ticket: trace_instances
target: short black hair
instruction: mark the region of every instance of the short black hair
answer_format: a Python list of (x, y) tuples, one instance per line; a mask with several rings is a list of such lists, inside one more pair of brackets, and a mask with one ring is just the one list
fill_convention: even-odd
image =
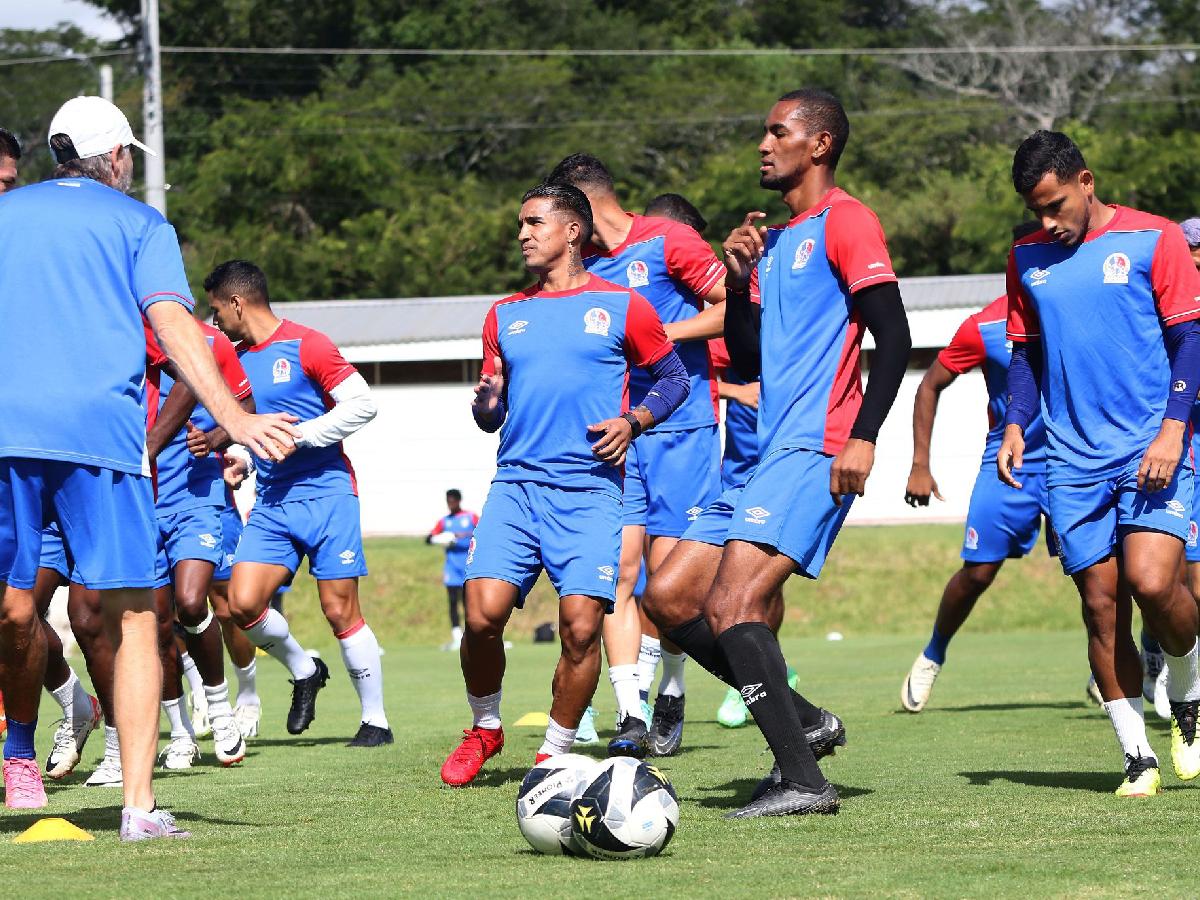
[(16, 160), (20, 160), (22, 156), (22, 151), (20, 143), (16, 137), (6, 129), (0, 128), (0, 157), (6, 157)]
[(564, 183), (580, 188), (587, 186), (601, 189), (610, 193), (614, 192), (614, 183), (611, 173), (597, 157), (583, 153), (576, 153), (565, 158), (556, 165), (548, 177), (546, 182), (555, 183)]
[(1012, 178), (1014, 187), (1019, 194), (1026, 195), (1048, 173), (1053, 172), (1060, 182), (1065, 182), (1086, 168), (1086, 162), (1078, 146), (1065, 133), (1043, 130), (1036, 131), (1024, 140), (1015, 153), (1012, 166)]
[(590, 242), (593, 231), (593, 221), (592, 210), (588, 198), (579, 188), (567, 183), (543, 182), (525, 193), (521, 200), (522, 204), (532, 199), (545, 198), (552, 201), (553, 208), (557, 211), (564, 212), (575, 217), (581, 226), (581, 248)]
[(850, 135), (850, 124), (842, 103), (835, 95), (822, 89), (807, 88), (784, 93), (776, 102), (798, 102), (804, 111), (797, 116), (807, 124), (811, 132), (827, 132), (831, 135), (832, 141), (830, 168), (836, 168)]
[(452, 488), (446, 491), (446, 498), (461, 501), (462, 497), (461, 492), (457, 489)]
[(1030, 235), (1043, 228), (1039, 220), (1025, 220), (1015, 225), (1012, 229), (1012, 235), (1014, 242)]
[(699, 233), (703, 233), (708, 224), (696, 207), (680, 194), (674, 193), (664, 193), (652, 199), (647, 205), (645, 211), (645, 216), (658, 216), (672, 219), (688, 225)]
[(270, 303), (266, 274), (255, 264), (246, 260), (234, 259), (219, 264), (205, 279), (203, 285), (206, 292), (223, 298), (235, 293), (245, 297), (257, 299), (264, 303)]

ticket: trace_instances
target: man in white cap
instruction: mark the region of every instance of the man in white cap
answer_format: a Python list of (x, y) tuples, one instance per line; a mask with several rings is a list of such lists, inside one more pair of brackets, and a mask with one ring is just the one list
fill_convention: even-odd
[(126, 117), (112, 104), (98, 97), (78, 97), (65, 103), (49, 124), (49, 144), (59, 165), (50, 180), (0, 196), (0, 384), (0, 548), (0, 681), (10, 716), (3, 763), (6, 806), (37, 809), (47, 803), (32, 745), (45, 658), (45, 642), (31, 592), (39, 560), (42, 524), (51, 517), (59, 523), (79, 581), (101, 593), (105, 627), (116, 651), (114, 699), (124, 774), (123, 840), (186, 836), (156, 804), (151, 781), (156, 749), (161, 675), (150, 586), (154, 583), (155, 513), (145, 445), (145, 317), (180, 376), (233, 439), (264, 458), (283, 459), (293, 450), (295, 432), (286, 416), (251, 416), (232, 398), (190, 309), (193, 305), (175, 231), (160, 213), (124, 194), (132, 182), (131, 146), (148, 149), (134, 138)]

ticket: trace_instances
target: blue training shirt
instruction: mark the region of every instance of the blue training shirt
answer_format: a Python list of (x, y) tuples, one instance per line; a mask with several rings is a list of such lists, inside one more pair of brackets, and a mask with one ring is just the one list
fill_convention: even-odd
[(443, 575), (444, 586), (460, 587), (465, 583), (466, 561), (472, 536), (479, 520), (477, 514), (461, 509), (457, 514), (448, 514), (440, 519), (430, 535), (445, 533), (455, 534), (455, 541), (445, 546), (446, 554)]

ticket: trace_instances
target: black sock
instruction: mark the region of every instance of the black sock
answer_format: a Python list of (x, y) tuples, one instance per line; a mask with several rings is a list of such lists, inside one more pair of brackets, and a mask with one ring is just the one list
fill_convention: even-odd
[(764, 622), (739, 623), (724, 632), (716, 642), (727, 668), (735, 677), (735, 685), (741, 692), (754, 719), (772, 750), (783, 778), (811, 789), (821, 790), (827, 783), (805, 738), (804, 729), (787, 686), (786, 666), (777, 639)]
[[(699, 616), (667, 632), (667, 637), (682, 649), (703, 668), (728, 685), (738, 687), (717, 648), (717, 641), (704, 616)], [(821, 709), (796, 692), (791, 690), (792, 698), (803, 727), (810, 728), (821, 723)]]

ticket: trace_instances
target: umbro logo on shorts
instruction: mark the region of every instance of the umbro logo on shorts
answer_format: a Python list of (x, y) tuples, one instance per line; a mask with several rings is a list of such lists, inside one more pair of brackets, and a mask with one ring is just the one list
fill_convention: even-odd
[(598, 569), (600, 581), (612, 582), (615, 574), (615, 569), (611, 566), (600, 566)]
[(206, 533), (198, 535), (198, 539), (201, 546), (207, 549), (215, 548), (217, 542), (215, 537), (211, 534)]
[(1167, 514), (1180, 518), (1185, 518), (1185, 513), (1186, 509), (1183, 503), (1177, 500), (1173, 499), (1166, 502), (1165, 506)]
[(761, 525), (766, 524), (766, 519), (772, 514), (767, 510), (760, 506), (755, 506), (744, 510), (747, 515), (744, 521), (751, 524)]
[(340, 553), (339, 556), (343, 565), (350, 565), (355, 561), (356, 555), (355, 551), (351, 550), (345, 550)]
[(749, 706), (765, 695), (765, 691), (761, 691), (762, 683), (755, 683), (741, 687), (740, 692), (746, 705)]

